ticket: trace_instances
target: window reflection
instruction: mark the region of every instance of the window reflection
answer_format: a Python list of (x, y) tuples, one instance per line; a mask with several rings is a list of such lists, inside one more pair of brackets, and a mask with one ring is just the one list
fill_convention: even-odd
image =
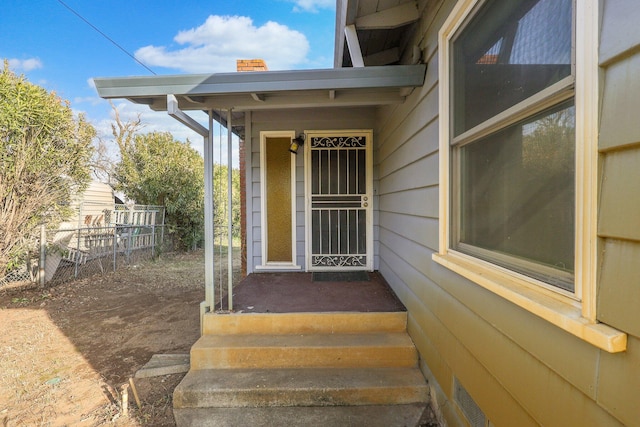
[(559, 81), (571, 75), (572, 15), (572, 0), (524, 0), (504, 1), (492, 0), (473, 19), (462, 34), (454, 42), (454, 79), (453, 102), (455, 115), (454, 122), (454, 136), (459, 135), (488, 119)]
[[(508, 127), (498, 133), (461, 147), (460, 221), (459, 250), (466, 252), (464, 244), (542, 265), (573, 274), (574, 263), (575, 109), (571, 101), (520, 123)], [(546, 281), (548, 280), (515, 261), (473, 254)], [(554, 284), (569, 290), (573, 288), (572, 282)]]

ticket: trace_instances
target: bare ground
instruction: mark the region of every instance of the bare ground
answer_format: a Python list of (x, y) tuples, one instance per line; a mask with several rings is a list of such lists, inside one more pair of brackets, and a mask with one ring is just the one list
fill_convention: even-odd
[(171, 397), (174, 388), (182, 378), (182, 374), (134, 380), (142, 403), (138, 409), (130, 392), (129, 416), (124, 416), (121, 403), (121, 388), (155, 353), (187, 353), (199, 335), (199, 305), (204, 297), (204, 258), (201, 251), (186, 254), (166, 255), (159, 259), (124, 268), (116, 272), (75, 281), (45, 289), (27, 286), (0, 289), (0, 426), (65, 426), (69, 425), (104, 426), (174, 425)]

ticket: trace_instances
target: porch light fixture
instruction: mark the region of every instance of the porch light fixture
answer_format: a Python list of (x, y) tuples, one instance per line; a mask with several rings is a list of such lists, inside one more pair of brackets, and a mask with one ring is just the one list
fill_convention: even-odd
[(293, 138), (290, 146), (289, 149), (290, 152), (297, 155), (299, 147), (303, 145), (305, 140), (305, 135), (302, 133), (295, 138)]

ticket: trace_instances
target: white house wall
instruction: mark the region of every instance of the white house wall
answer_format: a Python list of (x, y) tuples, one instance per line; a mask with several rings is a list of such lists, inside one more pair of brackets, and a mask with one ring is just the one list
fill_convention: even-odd
[[(260, 132), (267, 131), (288, 131), (293, 130), (298, 134), (308, 130), (374, 129), (373, 141), (376, 145), (375, 116), (375, 109), (368, 108), (329, 108), (265, 111), (252, 111), (251, 116), (251, 139), (247, 141), (247, 149), (250, 153), (250, 162), (247, 166), (251, 184), (249, 187), (251, 194), (247, 194), (247, 211), (251, 218), (248, 232), (250, 248), (247, 255), (248, 259), (247, 265), (248, 273), (255, 271), (256, 266), (262, 265), (262, 252), (260, 181)], [(296, 264), (304, 268), (306, 264), (305, 253), (305, 216), (304, 155), (301, 153), (296, 155)], [(378, 232), (377, 215), (374, 214), (374, 268), (378, 269), (378, 249), (377, 240)], [(374, 167), (374, 194), (377, 188), (376, 173)], [(374, 195), (374, 213), (377, 207), (377, 197)]]

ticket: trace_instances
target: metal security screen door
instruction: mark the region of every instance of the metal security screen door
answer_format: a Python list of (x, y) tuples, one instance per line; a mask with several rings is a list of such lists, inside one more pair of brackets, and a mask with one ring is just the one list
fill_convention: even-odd
[(308, 177), (307, 182), (309, 230), (308, 249), (308, 270), (372, 270), (372, 202), (371, 143), (372, 135), (370, 131), (354, 131), (352, 132), (307, 132)]

